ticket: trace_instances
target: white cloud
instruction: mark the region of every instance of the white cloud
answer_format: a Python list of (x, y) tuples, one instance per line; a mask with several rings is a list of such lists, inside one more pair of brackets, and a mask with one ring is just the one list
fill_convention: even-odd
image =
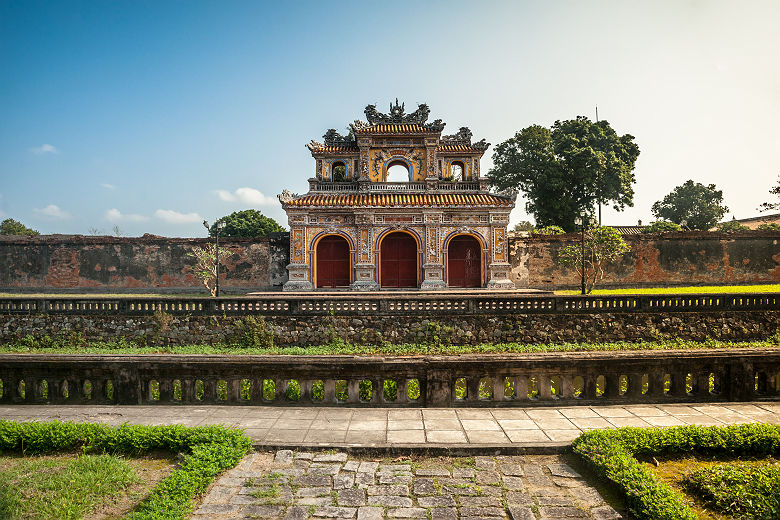
[(105, 213), (105, 218), (111, 222), (141, 222), (148, 221), (149, 217), (137, 214), (122, 214), (117, 208), (112, 208)]
[(203, 218), (195, 212), (191, 213), (182, 213), (171, 210), (158, 209), (155, 213), (155, 217), (169, 223), (175, 224), (196, 223), (202, 222)]
[(101, 183), (100, 186), (106, 189), (111, 190), (115, 190), (116, 188), (116, 186), (109, 183)]
[(241, 187), (232, 192), (225, 190), (215, 190), (221, 200), (229, 202), (240, 202), (244, 204), (255, 206), (273, 205), (277, 203), (277, 199), (273, 197), (268, 197), (258, 190), (247, 187)]
[(40, 155), (52, 153), (50, 154), (56, 154), (60, 152), (55, 146), (48, 144), (43, 144), (40, 146), (31, 148), (30, 150), (33, 154)]
[(72, 216), (67, 212), (63, 210), (56, 205), (51, 204), (43, 208), (34, 208), (35, 212), (40, 215), (48, 218), (61, 219), (68, 219)]

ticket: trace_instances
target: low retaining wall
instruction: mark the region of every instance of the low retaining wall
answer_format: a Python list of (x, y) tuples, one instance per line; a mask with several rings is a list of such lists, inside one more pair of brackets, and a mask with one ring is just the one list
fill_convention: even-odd
[[(123, 338), (140, 346), (227, 343), (236, 343), (248, 346), (310, 346), (342, 341), (358, 344), (393, 344), (416, 343), (471, 345), (486, 343), (542, 343), (632, 341), (677, 338), (689, 340), (705, 340), (709, 338), (732, 341), (765, 339), (780, 329), (780, 313), (769, 311), (729, 311), (704, 313), (652, 313), (542, 314), (447, 316), (424, 314), (413, 316), (323, 316), (301, 317), (266, 316), (261, 319), (246, 320), (243, 316), (210, 317), (198, 316), (118, 316), (82, 315), (0, 315), (0, 342), (18, 341), (26, 336), (58, 338), (77, 344), (83, 341), (113, 341)], [(255, 344), (245, 344), (246, 336), (258, 338)]]
[(60, 356), (0, 355), (1, 404), (209, 404), (291, 406), (365, 406), (388, 407), (530, 406), (763, 400), (777, 398), (780, 354), (777, 350), (741, 350), (725, 352), (721, 350), (660, 352), (655, 351), (528, 355), (390, 358), (338, 356), (308, 357), (268, 356)]
[(141, 345), (164, 344), (245, 343), (250, 336), (253, 346), (304, 346), (323, 344), (339, 340), (360, 344), (442, 343), (446, 344), (582, 342), (651, 340), (663, 338), (741, 340), (764, 339), (780, 330), (780, 294), (587, 297), (494, 295), (364, 295), (342, 296), (332, 294), (326, 297), (296, 296), (271, 296), (264, 298), (177, 299), (121, 298), (92, 299), (72, 298), (42, 299), (0, 298), (0, 342), (17, 341), (27, 336), (69, 339), (73, 341), (105, 341), (123, 338)]

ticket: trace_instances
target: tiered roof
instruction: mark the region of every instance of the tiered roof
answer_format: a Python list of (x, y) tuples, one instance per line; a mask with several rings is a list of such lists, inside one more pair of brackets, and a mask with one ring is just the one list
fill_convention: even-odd
[(486, 193), (373, 193), (346, 194), (340, 193), (324, 194), (310, 193), (288, 201), (285, 205), (291, 207), (325, 207), (329, 206), (376, 207), (433, 206), (437, 207), (450, 206), (471, 206), (510, 207), (514, 205), (514, 200), (507, 197)]

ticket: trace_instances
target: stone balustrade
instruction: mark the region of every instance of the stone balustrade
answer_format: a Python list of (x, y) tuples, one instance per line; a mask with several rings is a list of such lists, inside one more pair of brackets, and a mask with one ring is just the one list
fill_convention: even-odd
[(463, 293), (343, 294), (336, 292), (324, 292), (316, 295), (268, 294), (258, 297), (185, 298), (175, 297), (74, 297), (62, 296), (43, 298), (19, 296), (0, 298), (0, 314), (58, 314), (149, 315), (159, 311), (174, 315), (238, 315), (259, 314), (273, 316), (319, 316), (332, 314), (348, 316), (375, 315), (405, 315), (414, 314), (448, 315), (584, 313), (659, 312), (707, 312), (773, 310), (780, 310), (780, 293), (594, 296), (535, 296), (508, 294)]
[(212, 404), (269, 406), (468, 407), (559, 406), (599, 404), (658, 403), (775, 400), (780, 396), (780, 352), (773, 350), (736, 349), (727, 351), (721, 350), (694, 351), (592, 352), (585, 353), (447, 357), (259, 356), (124, 356), (0, 355), (0, 404)]

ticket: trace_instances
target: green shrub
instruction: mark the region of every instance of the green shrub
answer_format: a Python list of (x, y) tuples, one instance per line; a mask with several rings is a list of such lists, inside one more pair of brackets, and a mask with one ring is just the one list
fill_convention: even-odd
[(718, 511), (739, 518), (750, 518), (758, 520), (771, 520), (780, 518), (780, 465), (774, 464), (759, 466), (743, 463), (725, 464), (699, 470), (686, 475), (683, 482), (688, 491), (701, 497)]
[(650, 233), (658, 233), (673, 232), (682, 231), (682, 227), (675, 223), (667, 221), (655, 221), (648, 226), (643, 228), (641, 232), (645, 234)]
[(565, 234), (565, 230), (559, 226), (553, 225), (549, 225), (551, 226), (547, 226), (533, 230), (532, 233), (540, 235), (558, 235)]
[(780, 425), (745, 424), (733, 426), (719, 427), (684, 426), (660, 429), (624, 428), (612, 430), (594, 430), (581, 434), (573, 443), (573, 451), (583, 457), (599, 476), (613, 483), (624, 493), (628, 507), (640, 519), (665, 520), (695, 520), (696, 516), (684, 502), (682, 497), (636, 460), (635, 456), (650, 456), (658, 454), (688, 453), (695, 451), (714, 454), (765, 456), (780, 453)]
[(757, 228), (758, 230), (773, 231), (780, 231), (780, 224), (776, 223), (762, 223), (764, 224), (760, 224)]
[(741, 224), (735, 220), (717, 224), (717, 230), (721, 232), (732, 232), (745, 231), (750, 230), (750, 228)]
[(239, 430), (219, 426), (185, 427), (180, 425), (158, 426), (125, 425), (112, 427), (103, 424), (47, 422), (13, 422), (0, 419), (0, 452), (19, 452), (25, 454), (39, 454), (78, 450), (86, 452), (139, 455), (155, 450), (165, 450), (175, 453), (184, 452), (184, 459), (180, 467), (159, 483), (134, 511), (126, 517), (133, 520), (150, 519), (172, 520), (185, 518), (192, 510), (194, 496), (204, 492), (217, 474), (236, 465), (251, 447), (251, 440)]

